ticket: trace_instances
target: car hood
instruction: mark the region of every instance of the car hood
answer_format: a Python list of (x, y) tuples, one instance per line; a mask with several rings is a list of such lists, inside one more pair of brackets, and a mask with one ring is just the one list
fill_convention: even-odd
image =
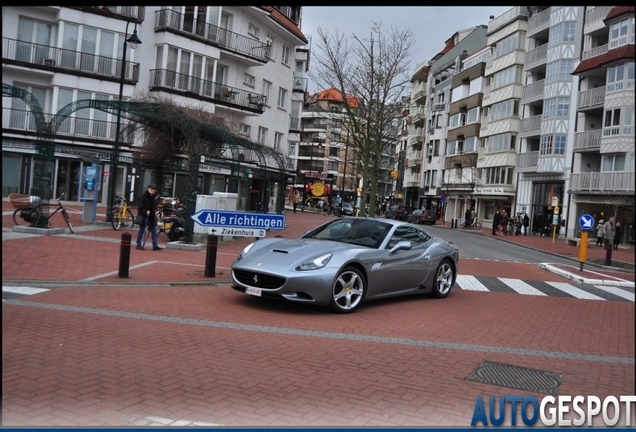
[(302, 238), (298, 239), (285, 239), (275, 238), (258, 240), (246, 256), (241, 260), (238, 263), (256, 260), (260, 263), (288, 264), (293, 267), (298, 264), (326, 253), (335, 253), (345, 250), (351, 250), (368, 249), (353, 245), (329, 240), (309, 239)]

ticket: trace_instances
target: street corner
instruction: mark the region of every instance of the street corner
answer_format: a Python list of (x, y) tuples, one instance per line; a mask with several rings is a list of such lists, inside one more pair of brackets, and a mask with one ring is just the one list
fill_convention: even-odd
[(627, 273), (614, 272), (607, 270), (595, 270), (580, 268), (566, 264), (544, 263), (540, 263), (539, 267), (552, 273), (577, 282), (585, 284), (593, 285), (616, 286), (628, 288), (635, 288), (634, 276)]

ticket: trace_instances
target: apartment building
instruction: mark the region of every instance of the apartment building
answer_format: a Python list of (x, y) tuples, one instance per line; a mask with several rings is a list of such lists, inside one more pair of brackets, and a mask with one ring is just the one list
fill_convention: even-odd
[[(35, 165), (44, 157), (51, 161), (50, 177), (47, 181), (54, 197), (64, 193), (67, 200), (81, 201), (86, 185), (81, 181), (90, 166), (97, 166), (96, 201), (105, 204), (108, 200), (108, 189), (114, 186), (116, 193), (132, 200), (151, 181), (161, 184), (163, 195), (182, 196), (185, 192), (187, 159), (165, 169), (162, 178), (140, 156), (145, 137), (136, 131), (124, 104), (117, 105), (118, 98), (128, 103), (150, 96), (167, 99), (180, 106), (206, 112), (225, 121), (231, 132), (218, 153), (201, 155), (198, 170), (198, 191), (207, 195), (217, 191), (239, 193), (239, 210), (253, 210), (257, 202), (268, 203), (271, 211), (283, 210), (286, 183), (293, 182), (294, 163), (300, 137), (300, 121), (307, 80), (305, 76), (310, 54), (307, 40), (300, 29), (301, 7), (285, 6), (236, 7), (220, 6), (89, 6), (67, 7), (49, 6), (31, 7), (3, 6), (3, 190), (3, 197), (13, 192), (30, 193), (42, 179)], [(54, 146), (53, 155), (39, 155), (38, 105), (48, 125), (56, 118), (57, 130), (47, 129)], [(109, 105), (89, 105), (79, 101), (112, 101)]]
[[(428, 101), (425, 116), (427, 120), (422, 155), (421, 182), (422, 194), (418, 196), (419, 203), (418, 207), (437, 210), (441, 220), (450, 221), (460, 214), (461, 210), (458, 206), (459, 194), (451, 201), (447, 200), (451, 189), (444, 189), (450, 187), (451, 183), (444, 184), (445, 172), (445, 154), (447, 147), (447, 137), (450, 115), (450, 104), (452, 93), (453, 76), (461, 69), (463, 60), (481, 50), (486, 46), (486, 26), (482, 25), (458, 31), (446, 41), (446, 45), (442, 51), (429, 61), (429, 67), (427, 83), (427, 93)], [(467, 108), (467, 105), (457, 104), (453, 109)]]
[(634, 244), (634, 205), (635, 187), (634, 164), (635, 151), (634, 116), (635, 86), (634, 64), (635, 56), (635, 6), (597, 6), (585, 8), (580, 21), (583, 33), (581, 52), (577, 52), (572, 74), (578, 79), (577, 101), (571, 107), (576, 114), (576, 129), (573, 139), (573, 161), (569, 187), (569, 210), (567, 214), (567, 237), (580, 237), (578, 218), (584, 214), (593, 215), (597, 221), (602, 217), (614, 216), (623, 226), (621, 244)]
[(442, 187), (446, 194), (447, 208), (447, 215), (458, 224), (464, 221), (466, 211), (475, 210), (477, 215), (483, 214), (488, 202), (484, 202), (489, 194), (493, 193), (489, 184), (485, 187), (482, 172), (487, 169), (479, 168), (478, 157), (482, 144), (480, 136), (484, 90), (487, 82), (485, 75), (487, 61), (491, 55), (492, 48), (487, 46), (470, 55), (462, 54), (460, 67), (452, 77), (450, 96), (449, 121), (446, 141)]

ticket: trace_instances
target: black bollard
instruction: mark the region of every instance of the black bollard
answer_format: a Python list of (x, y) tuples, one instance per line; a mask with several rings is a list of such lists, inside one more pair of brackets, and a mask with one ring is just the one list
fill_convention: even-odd
[(119, 278), (128, 278), (129, 276), (130, 251), (131, 249), (131, 237), (132, 237), (130, 233), (122, 233), (121, 236), (120, 257), (119, 266), (119, 270), (118, 274)]
[(216, 259), (218, 243), (218, 237), (215, 235), (208, 235), (206, 255), (205, 276), (208, 277), (215, 277), (215, 273)]
[(612, 256), (612, 244), (610, 243), (606, 243), (605, 246), (606, 254), (605, 265), (611, 266)]

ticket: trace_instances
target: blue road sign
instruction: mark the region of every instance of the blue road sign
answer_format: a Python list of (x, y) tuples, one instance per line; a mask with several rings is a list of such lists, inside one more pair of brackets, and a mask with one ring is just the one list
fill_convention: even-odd
[(200, 225), (205, 226), (230, 227), (234, 228), (257, 229), (284, 230), (285, 226), (285, 216), (276, 214), (268, 214), (244, 212), (213, 210), (203, 209), (191, 215), (191, 218)]
[(586, 230), (592, 230), (595, 226), (595, 221), (593, 216), (588, 214), (581, 215), (578, 221), (581, 228), (581, 229)]

